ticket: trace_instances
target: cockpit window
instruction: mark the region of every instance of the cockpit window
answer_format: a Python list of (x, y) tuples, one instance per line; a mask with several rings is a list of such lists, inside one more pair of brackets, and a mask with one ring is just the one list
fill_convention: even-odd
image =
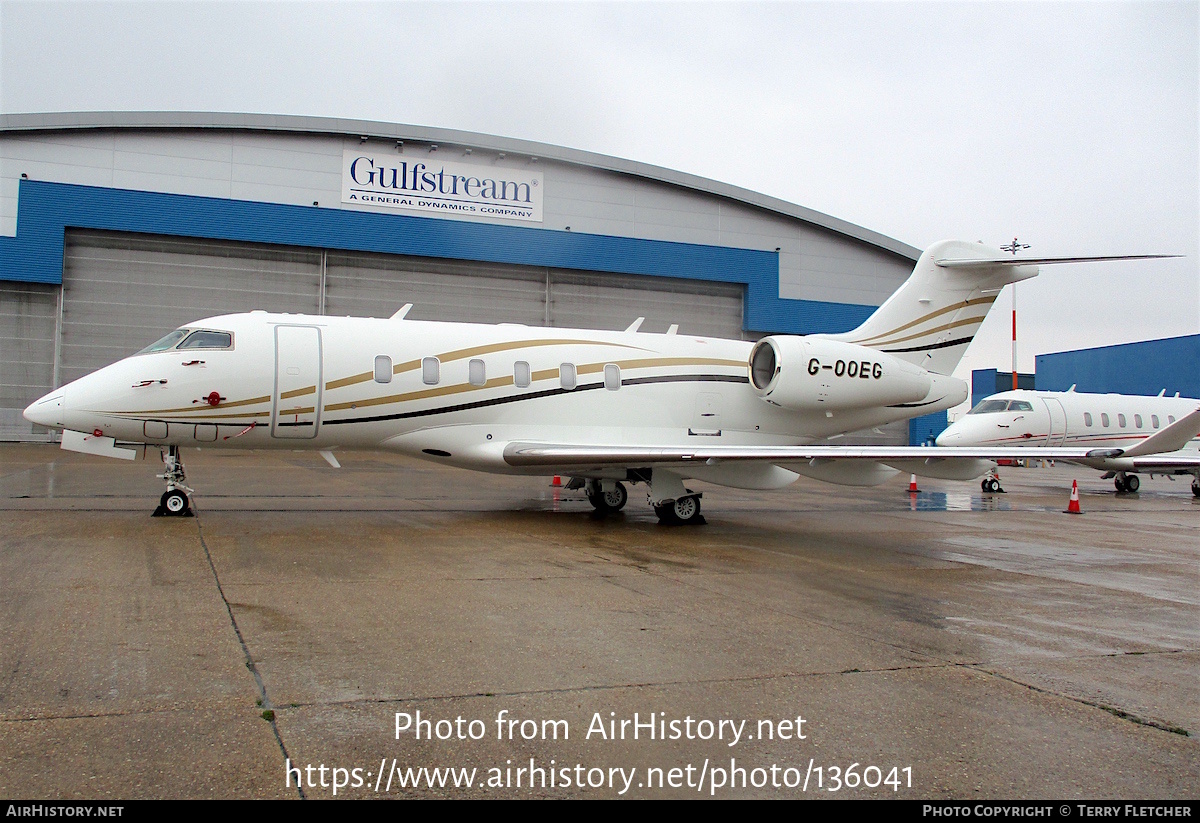
[(1004, 411), (1008, 405), (1008, 401), (997, 399), (985, 399), (978, 404), (968, 414), (984, 414)]
[(1008, 409), (1010, 411), (1032, 411), (1032, 405), (1026, 401), (1019, 401), (1015, 400), (1010, 402)]
[(139, 354), (165, 351), (172, 348), (189, 333), (189, 329), (178, 329), (171, 332), (154, 343), (138, 352)]
[(197, 330), (188, 335), (178, 347), (180, 349), (227, 349), (232, 347), (232, 337), (230, 333), (226, 332), (203, 330)]

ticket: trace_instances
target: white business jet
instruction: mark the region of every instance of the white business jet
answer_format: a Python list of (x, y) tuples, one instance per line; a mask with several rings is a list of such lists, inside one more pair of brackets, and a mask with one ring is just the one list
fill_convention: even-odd
[[(946, 429), (936, 440), (938, 446), (1079, 446), (1091, 449), (1120, 449), (1120, 455), (1089, 457), (1073, 461), (1105, 472), (1104, 479), (1114, 478), (1118, 492), (1136, 492), (1141, 484), (1136, 473), (1193, 476), (1192, 493), (1200, 498), (1200, 424), (1186, 423), (1200, 407), (1200, 400), (1165, 396), (1165, 392), (1155, 397), (1075, 392), (1073, 388), (1066, 392), (1012, 390), (987, 397), (975, 406), (969, 413)], [(984, 491), (995, 491), (993, 478), (984, 478)]]
[[(1005, 456), (1006, 449), (949, 449), (813, 444), (836, 435), (951, 408), (967, 398), (967, 384), (950, 375), (1003, 286), (1037, 275), (1039, 263), (1111, 258), (1017, 259), (980, 244), (944, 240), (928, 248), (903, 286), (856, 330), (844, 334), (767, 337), (757, 342), (638, 332), (638, 321), (623, 332), (406, 320), (407, 306), (388, 320), (252, 312), (207, 318), (176, 330), (142, 351), (45, 395), (23, 412), (34, 423), (63, 430), (62, 448), (131, 460), (136, 454), (115, 441), (163, 446), (167, 489), (156, 514), (189, 514), (190, 505), (179, 448), (188, 444), (212, 448), (313, 448), (336, 466), (333, 449), (391, 449), (422, 458), (484, 472), (570, 476), (599, 511), (619, 511), (627, 501), (626, 483), (646, 483), (649, 502), (663, 522), (700, 523), (700, 495), (684, 486), (686, 478), (746, 489), (780, 489), (803, 475), (854, 486), (880, 483), (900, 471), (958, 479), (977, 477), (992, 466), (983, 457)], [(1058, 448), (1045, 456), (1083, 458), (1090, 449)]]

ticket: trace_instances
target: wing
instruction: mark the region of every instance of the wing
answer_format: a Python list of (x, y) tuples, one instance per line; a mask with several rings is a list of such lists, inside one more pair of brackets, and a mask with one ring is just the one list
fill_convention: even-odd
[(527, 442), (510, 442), (503, 449), (504, 462), (513, 467), (553, 467), (585, 470), (616, 466), (638, 467), (655, 466), (717, 465), (729, 461), (757, 461), (782, 465), (829, 460), (862, 460), (885, 463), (918, 461), (1020, 459), (1092, 460), (1120, 457), (1122, 449), (1091, 449), (1056, 447), (952, 447), (822, 445), (796, 446), (702, 446), (698, 447), (558, 444)]

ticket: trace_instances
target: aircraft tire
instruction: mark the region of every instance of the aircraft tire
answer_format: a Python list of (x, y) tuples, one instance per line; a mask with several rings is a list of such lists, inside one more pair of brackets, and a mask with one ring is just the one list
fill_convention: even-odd
[(614, 513), (623, 509), (628, 501), (628, 494), (624, 485), (618, 481), (612, 490), (606, 492), (595, 486), (589, 486), (587, 497), (592, 506), (600, 513)]
[(666, 525), (676, 525), (680, 522), (676, 516), (674, 510), (674, 504), (673, 503), (666, 503), (654, 506), (654, 510), (661, 524)]
[(1195, 497), (1200, 497), (1200, 480), (1194, 480), (1191, 485), (1192, 492)]
[(699, 497), (694, 495), (689, 495), (678, 499), (672, 504), (672, 508), (675, 519), (679, 522), (685, 524), (693, 524), (701, 521), (700, 511), (701, 507)]
[(1126, 476), (1125, 485), (1125, 490), (1132, 493), (1136, 493), (1140, 486), (1140, 481), (1137, 475), (1130, 474)]
[(160, 500), (160, 506), (163, 512), (169, 516), (186, 516), (190, 511), (190, 502), (188, 496), (184, 492), (177, 489), (173, 489), (164, 493)]

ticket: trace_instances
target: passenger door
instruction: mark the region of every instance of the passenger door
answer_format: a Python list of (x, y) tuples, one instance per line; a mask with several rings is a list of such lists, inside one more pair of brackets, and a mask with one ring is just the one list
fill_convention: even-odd
[(280, 325), (275, 328), (275, 378), (272, 400), (271, 433), (273, 437), (289, 439), (311, 439), (317, 436), (322, 395), (322, 366), (320, 329), (312, 326), (292, 326)]

